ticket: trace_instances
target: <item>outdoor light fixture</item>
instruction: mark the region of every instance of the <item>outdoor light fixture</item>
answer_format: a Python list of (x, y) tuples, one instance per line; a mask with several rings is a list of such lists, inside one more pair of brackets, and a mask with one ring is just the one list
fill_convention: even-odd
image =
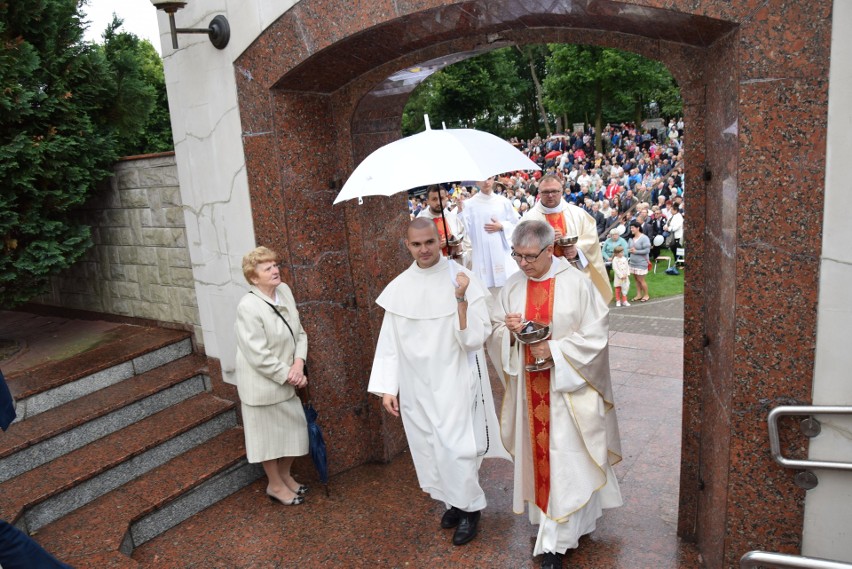
[(207, 34), (212, 44), (218, 49), (224, 49), (228, 44), (230, 37), (230, 26), (224, 15), (218, 15), (213, 18), (208, 28), (176, 28), (174, 13), (183, 8), (188, 3), (185, 1), (161, 0), (150, 0), (154, 7), (167, 13), (169, 17), (169, 21), (172, 40), (172, 45), (173, 49), (178, 49), (177, 33), (200, 33)]

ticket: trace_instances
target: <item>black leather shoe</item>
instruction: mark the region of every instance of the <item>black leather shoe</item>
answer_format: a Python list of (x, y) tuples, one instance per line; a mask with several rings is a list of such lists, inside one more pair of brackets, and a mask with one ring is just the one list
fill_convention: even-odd
[(457, 527), (459, 523), (461, 515), (461, 511), (453, 505), (443, 513), (441, 520), (441, 527), (445, 529), (451, 529)]
[(471, 541), (477, 534), (477, 526), (481, 515), (481, 511), (469, 512), (459, 511), (460, 516), (458, 525), (453, 536), (453, 544), (458, 546), (463, 545)]
[(541, 569), (563, 569), (562, 561), (563, 555), (556, 553), (552, 553), (547, 552), (543, 553), (540, 565)]

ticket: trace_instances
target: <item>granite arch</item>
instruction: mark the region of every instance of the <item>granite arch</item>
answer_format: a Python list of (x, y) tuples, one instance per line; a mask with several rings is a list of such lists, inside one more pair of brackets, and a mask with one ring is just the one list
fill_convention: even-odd
[[(803, 214), (782, 199), (770, 206), (778, 226), (759, 222), (768, 194), (759, 185), (768, 181), (779, 193), (796, 185), (766, 164), (771, 150), (759, 137), (765, 121), (778, 126), (788, 110), (817, 128), (795, 127), (792, 134), (818, 148), (824, 137), (827, 86), (830, 1), (806, 8), (781, 2), (699, 2), (683, 0), (458, 2), (425, 0), (341, 3), (330, 0), (302, 0), (271, 25), (235, 62), (244, 149), (256, 238), (281, 250), (285, 267), (315, 342), (310, 367), (328, 383), (315, 393), (337, 418), (338, 443), (332, 450), (338, 469), (392, 456), (405, 446), (400, 428), (384, 424), (377, 405), (364, 392), (381, 314), (372, 303), (384, 284), (407, 262), (399, 238), (407, 216), (401, 198), (368, 198), (363, 205), (329, 206), (351, 168), (371, 150), (400, 136), (399, 124), (406, 93), (379, 99), (369, 94), (397, 70), (435, 59), (512, 43), (590, 43), (634, 51), (666, 63), (681, 86), (690, 133), (686, 150), (691, 234), (701, 237), (691, 243), (685, 314), (684, 410), (679, 535), (697, 539), (709, 567), (728, 565), (750, 548), (797, 552), (804, 494), (793, 485), (792, 475), (776, 467), (766, 454), (763, 427), (766, 413), (776, 401), (810, 401), (819, 252), (790, 239), (791, 230), (819, 236), (821, 207)], [(783, 243), (800, 255), (795, 284), (762, 258), (763, 243)], [(790, 310), (777, 310), (751, 295), (750, 273), (785, 292)], [(769, 530), (753, 527), (755, 500), (776, 520)], [(800, 41), (788, 42), (785, 21), (799, 21)], [(823, 172), (822, 158), (813, 154), (803, 176)], [(774, 355), (767, 347), (791, 345), (795, 347)], [(767, 486), (754, 480), (772, 478)]]

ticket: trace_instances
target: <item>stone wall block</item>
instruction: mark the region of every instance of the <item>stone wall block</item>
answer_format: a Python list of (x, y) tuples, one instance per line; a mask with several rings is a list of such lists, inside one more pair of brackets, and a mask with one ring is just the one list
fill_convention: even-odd
[(182, 287), (193, 288), (194, 286), (194, 282), (192, 270), (187, 268), (170, 268), (171, 284)]
[(140, 291), (142, 300), (154, 303), (169, 303), (169, 291), (168, 287), (156, 284), (140, 283)]
[(185, 222), (183, 210), (179, 207), (172, 207), (170, 208), (164, 208), (159, 210), (163, 215), (163, 221), (160, 225), (167, 227), (185, 227)]
[(174, 187), (158, 188), (160, 203), (162, 207), (182, 207), (182, 202), (180, 198), (180, 193), (178, 185)]
[(143, 188), (162, 187), (166, 186), (179, 187), (176, 166), (172, 165), (168, 166), (140, 170), (138, 178), (138, 183), (137, 187)]
[(116, 294), (119, 298), (130, 299), (140, 299), (141, 295), (139, 285), (138, 283), (112, 282), (110, 286), (114, 288)]
[(175, 248), (167, 249), (168, 253), (168, 265), (172, 267), (190, 268), (191, 266), (189, 255), (187, 249)]
[(130, 225), (130, 220), (128, 211), (123, 209), (107, 209), (109, 210), (104, 210), (101, 216), (100, 225), (104, 227), (126, 227)]
[(157, 218), (159, 210), (135, 209), (130, 211), (131, 213), (131, 226), (135, 229), (137, 228), (141, 230), (142, 227), (151, 227), (161, 225)]
[(181, 228), (143, 228), (141, 232), (142, 234), (142, 241), (141, 245), (147, 246), (170, 247), (186, 247), (186, 236), (185, 231)]
[(116, 177), (117, 187), (119, 190), (127, 188), (139, 188), (139, 178), (138, 171), (134, 168), (121, 168), (116, 173)]
[(141, 286), (145, 286), (153, 284), (160, 284), (160, 275), (159, 268), (155, 265), (140, 266), (137, 266), (138, 280)]
[(144, 189), (124, 189), (119, 192), (122, 208), (146, 208), (150, 207), (148, 196), (148, 192)]

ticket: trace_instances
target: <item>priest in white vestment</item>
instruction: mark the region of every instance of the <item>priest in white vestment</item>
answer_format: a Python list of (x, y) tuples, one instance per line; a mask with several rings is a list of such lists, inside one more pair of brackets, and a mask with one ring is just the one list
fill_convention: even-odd
[(554, 230), (557, 238), (564, 236), (577, 236), (578, 240), (574, 246), (564, 247), (555, 246), (555, 255), (577, 260), (575, 266), (590, 278), (607, 304), (612, 300), (612, 291), (601, 252), (601, 246), (594, 218), (581, 208), (568, 204), (563, 198), (563, 186), (558, 177), (552, 174), (544, 175), (539, 183), (539, 202), (524, 215), (524, 220), (539, 220), (548, 222)]
[(472, 244), (472, 271), (489, 289), (495, 296), (511, 274), (517, 270), (509, 255), (511, 234), (520, 217), (507, 198), (494, 193), (494, 178), (479, 182), (480, 192), (464, 202), (464, 208), (460, 216), (465, 225)]
[[(464, 226), (456, 213), (448, 209), (449, 201), (447, 191), (437, 185), (427, 187), (427, 207), (420, 212), (417, 217), (431, 219), (435, 223), (440, 235), (442, 252), (446, 256), (452, 258), (467, 268), (471, 269), (472, 246)], [(448, 234), (451, 242), (460, 240), (460, 244), (454, 247), (446, 245)]]
[[(527, 502), (530, 521), (540, 526), (533, 555), (542, 555), (541, 568), (556, 569), (562, 566), (562, 555), (569, 549), (576, 548), (580, 537), (593, 531), (603, 509), (621, 506), (622, 498), (612, 466), (622, 458), (611, 385), (608, 355), (608, 308), (591, 281), (561, 258), (553, 256), (554, 231), (546, 222), (525, 220), (516, 227), (513, 236), (513, 254), (521, 270), (508, 280), (492, 312), (493, 334), (488, 347), (492, 356), (499, 354), (501, 377), (506, 388), (501, 415), (501, 434), (505, 447), (515, 459), (513, 506), (515, 513), (522, 513)], [(520, 332), (528, 319), (551, 325), (551, 335), (547, 341), (526, 345), (517, 341), (511, 332)], [(553, 358), (553, 368), (542, 371), (527, 371), (524, 367), (538, 359)]]
[(486, 498), (477, 478), (481, 458), (488, 456), (510, 458), (502, 445), (482, 346), (492, 331), (487, 303), (492, 298), (486, 288), (466, 269), (442, 256), (438, 232), (432, 220), (417, 218), (409, 226), (405, 243), (414, 258), (412, 265), (387, 285), (376, 301), (385, 311), (368, 387), (369, 392), (381, 396), (384, 408), (395, 417), (401, 415), (420, 487), (435, 499), (443, 502), (446, 508), (441, 518), (441, 528), (456, 528), (452, 542), (462, 546), (476, 536), (480, 513), (486, 506)]

